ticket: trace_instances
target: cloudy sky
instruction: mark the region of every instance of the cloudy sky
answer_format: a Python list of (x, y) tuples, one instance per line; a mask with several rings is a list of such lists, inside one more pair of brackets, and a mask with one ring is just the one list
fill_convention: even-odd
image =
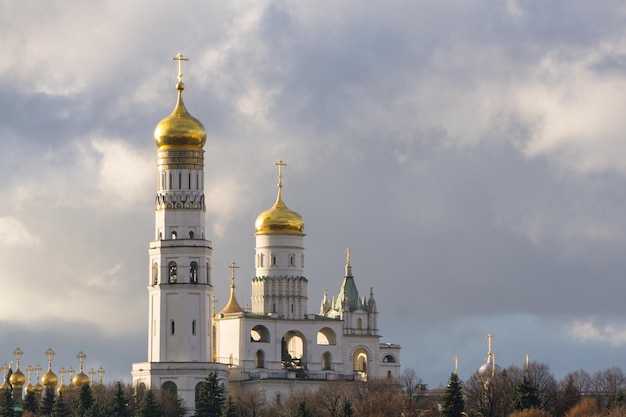
[(274, 202), (278, 159), (286, 161), (284, 197), (288, 206), (305, 217), (309, 311), (317, 312), (324, 288), (336, 294), (343, 277), (346, 247), (351, 247), (353, 270), (362, 295), (372, 286), (379, 307), (382, 341), (402, 344), (402, 366), (413, 368), (431, 388), (446, 381), (458, 355), (461, 378), (467, 378), (485, 361), (488, 333), (493, 333), (498, 365), (523, 364), (525, 353), (549, 366), (557, 378), (581, 368), (591, 372), (614, 366), (626, 368), (626, 255), (626, 7), (622, 1), (557, 0), (359, 1), (161, 1), (0, 0), (0, 285), (0, 364), (9, 361), (17, 345), (24, 351), (23, 365), (46, 364), (45, 350), (55, 349), (54, 368), (77, 366), (76, 353), (87, 353), (86, 368), (105, 368), (105, 379), (130, 381), (131, 363), (147, 359), (148, 241), (153, 238), (156, 151), (153, 127), (174, 108), (177, 67), (170, 59), (180, 51), (192, 60), (184, 67), (186, 107), (206, 126), (205, 166), (208, 227), (214, 250), (213, 269), (216, 296), (223, 306), (227, 299), (230, 261), (238, 262), (238, 300), (249, 300), (254, 256), (254, 219)]

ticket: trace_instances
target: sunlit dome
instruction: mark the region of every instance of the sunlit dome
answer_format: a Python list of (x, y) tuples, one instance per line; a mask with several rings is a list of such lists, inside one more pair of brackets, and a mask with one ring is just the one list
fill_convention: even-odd
[(46, 373), (44, 373), (41, 379), (42, 384), (47, 387), (49, 386), (54, 387), (58, 384), (58, 378), (50, 368)]
[(297, 213), (288, 209), (282, 199), (282, 196), (280, 190), (276, 201), (272, 207), (259, 215), (255, 222), (255, 233), (289, 233), (300, 234), (304, 233), (304, 222), (301, 216)]
[(81, 370), (81, 372), (75, 375), (72, 380), (73, 384), (77, 387), (79, 387), (85, 384), (89, 384), (90, 381), (88, 376), (83, 372)]
[(200, 121), (188, 113), (183, 101), (182, 94), (184, 87), (182, 80), (182, 62), (187, 60), (179, 53), (177, 57), (172, 59), (179, 61), (180, 66), (176, 88), (178, 92), (178, 98), (177, 103), (172, 113), (159, 122), (154, 131), (154, 136), (156, 144), (159, 150), (176, 149), (189, 149), (191, 150), (202, 149), (206, 140), (206, 132), (204, 127)]
[(18, 367), (15, 372), (13, 372), (9, 379), (10, 384), (15, 388), (19, 388), (23, 387), (26, 382), (26, 378), (25, 376)]

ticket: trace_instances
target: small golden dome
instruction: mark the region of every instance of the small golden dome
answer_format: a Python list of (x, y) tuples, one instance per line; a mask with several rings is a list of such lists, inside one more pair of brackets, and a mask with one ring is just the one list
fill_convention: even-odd
[(43, 390), (44, 390), (44, 386), (39, 382), (33, 386), (33, 391), (37, 394), (42, 394)]
[(11, 388), (5, 378), (3, 382), (0, 386), (0, 391), (10, 390)]
[(174, 149), (202, 149), (206, 140), (206, 132), (201, 122), (197, 119), (189, 114), (183, 102), (182, 93), (184, 89), (184, 84), (180, 80), (177, 84), (178, 96), (177, 104), (171, 114), (160, 121), (157, 125), (154, 132), (154, 136), (156, 144), (159, 150)]
[(34, 393), (34, 386), (29, 382), (24, 389), (25, 392), (27, 393), (33, 391)]
[(282, 199), (281, 187), (279, 191), (277, 199), (272, 208), (261, 213), (257, 218), (255, 222), (255, 233), (266, 233), (270, 234), (275, 233), (304, 234), (304, 222), (301, 216), (297, 213), (288, 209)]
[(54, 387), (58, 384), (58, 378), (50, 368), (49, 368), (47, 372), (43, 374), (42, 378), (41, 379), (42, 384), (47, 387), (49, 386)]
[(9, 381), (13, 387), (18, 388), (19, 388), (23, 387), (26, 381), (26, 377), (25, 376), (18, 367), (15, 372), (13, 372), (9, 379)]
[(85, 373), (81, 371), (81, 372), (75, 375), (72, 381), (75, 386), (77, 387), (81, 386), (85, 384), (89, 384), (90, 380), (88, 376)]
[(234, 269), (239, 267), (235, 266), (235, 262), (232, 262), (232, 265), (228, 268), (232, 268), (232, 277), (231, 292), (229, 300), (226, 306), (218, 313), (223, 315), (232, 314), (238, 314), (244, 312), (238, 303), (236, 298), (235, 291), (235, 282)]

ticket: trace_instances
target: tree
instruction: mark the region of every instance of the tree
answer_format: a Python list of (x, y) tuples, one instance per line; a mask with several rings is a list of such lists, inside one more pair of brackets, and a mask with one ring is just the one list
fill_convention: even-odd
[(160, 406), (164, 416), (167, 417), (183, 417), (187, 415), (187, 411), (183, 403), (183, 400), (178, 397), (173, 391), (167, 390), (161, 390), (160, 395)]
[(130, 417), (130, 412), (128, 409), (128, 401), (125, 396), (121, 383), (117, 382), (113, 398), (111, 402), (111, 417)]
[(45, 388), (43, 397), (41, 401), (39, 412), (41, 416), (50, 416), (55, 402), (55, 386), (46, 386)]
[(343, 401), (340, 411), (338, 415), (340, 417), (351, 417), (354, 415), (354, 411), (351, 404), (349, 400), (347, 400), (347, 399)]
[(234, 405), (232, 397), (229, 394), (222, 410), (221, 417), (239, 417), (239, 413), (236, 406)]
[(519, 411), (526, 409), (539, 408), (541, 404), (539, 399), (537, 387), (532, 383), (527, 375), (524, 375), (521, 381), (516, 384), (513, 397), (512, 406), (514, 410)]
[(466, 381), (464, 390), (466, 394), (465, 401), (465, 407), (468, 414), (473, 415), (480, 413), (486, 417), (496, 417), (509, 415), (512, 398), (512, 386), (506, 369), (492, 376), (486, 377), (480, 375), (476, 372)]
[(306, 401), (302, 400), (299, 404), (293, 415), (293, 417), (311, 417), (311, 413), (309, 411), (306, 406)]
[(73, 417), (87, 417), (91, 409), (94, 405), (94, 401), (92, 392), (91, 388), (88, 384), (84, 384), (79, 387), (78, 395), (73, 403)]
[(224, 385), (220, 381), (216, 372), (211, 372), (201, 384), (199, 389), (195, 415), (198, 417), (220, 417), (221, 411), (224, 404)]
[(14, 417), (15, 415), (14, 407), (15, 405), (12, 395), (11, 389), (0, 390), (0, 417)]
[(70, 415), (68, 408), (63, 395), (62, 390), (58, 395), (58, 396), (52, 408), (51, 413), (51, 417), (69, 417)]
[(134, 417), (163, 417), (163, 414), (159, 405), (158, 405), (152, 390), (147, 390), (141, 402), (138, 406)]
[(583, 397), (579, 403), (573, 407), (566, 413), (566, 417), (587, 417), (592, 416), (599, 413), (598, 401), (594, 398), (588, 397)]
[(581, 394), (576, 384), (575, 378), (573, 374), (568, 374), (563, 382), (560, 383), (561, 387), (561, 392), (559, 398), (558, 405), (554, 413), (555, 417), (560, 417), (564, 416), (566, 412), (579, 402), (581, 398)]
[(30, 390), (29, 392), (28, 390), (22, 402), (22, 408), (24, 412), (30, 412), (36, 415), (39, 407), (36, 395), (35, 395), (34, 391)]
[(441, 415), (444, 417), (459, 417), (464, 410), (464, 402), (463, 398), (462, 385), (456, 373), (452, 373), (447, 386), (444, 391), (441, 401), (442, 407), (442, 411)]

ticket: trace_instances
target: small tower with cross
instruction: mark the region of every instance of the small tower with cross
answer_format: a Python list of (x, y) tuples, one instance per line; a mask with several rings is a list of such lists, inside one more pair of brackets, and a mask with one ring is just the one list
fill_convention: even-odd
[(276, 318), (291, 319), (301, 319), (305, 317), (307, 310), (307, 280), (304, 273), (304, 222), (299, 214), (287, 208), (283, 200), (283, 170), (287, 165), (282, 159), (273, 164), (278, 167), (278, 191), (276, 200), (273, 206), (259, 215), (255, 221), (256, 261), (255, 275), (252, 286), (252, 314), (268, 314)]

